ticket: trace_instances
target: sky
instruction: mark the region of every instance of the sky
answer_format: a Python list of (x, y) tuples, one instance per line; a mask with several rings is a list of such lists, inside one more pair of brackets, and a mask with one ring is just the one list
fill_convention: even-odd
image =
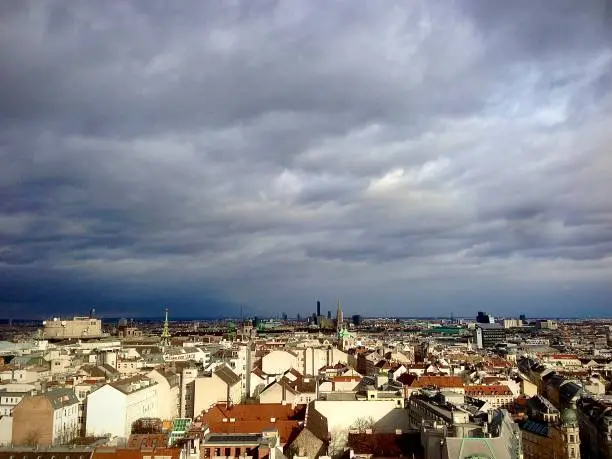
[(313, 313), (318, 298), (325, 313), (341, 298), (346, 315), (385, 316), (473, 316), (481, 309), (498, 316), (602, 316), (612, 310), (612, 0), (529, 0), (367, 1), (363, 0), (135, 1), (34, 1), (0, 2), (0, 317), (36, 317), (87, 312), (93, 305), (100, 316), (161, 316), (166, 305), (174, 317), (239, 315), (275, 316)]

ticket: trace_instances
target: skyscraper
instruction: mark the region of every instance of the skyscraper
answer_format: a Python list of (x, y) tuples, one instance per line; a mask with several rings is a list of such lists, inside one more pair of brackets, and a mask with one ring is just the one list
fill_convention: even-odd
[(317, 317), (320, 317), (321, 315), (321, 305), (320, 301), (317, 301)]

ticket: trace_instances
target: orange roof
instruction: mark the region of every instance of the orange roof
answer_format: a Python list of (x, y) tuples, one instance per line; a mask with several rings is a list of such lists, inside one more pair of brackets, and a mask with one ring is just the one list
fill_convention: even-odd
[(409, 386), (419, 377), (415, 374), (411, 373), (403, 373), (396, 379), (400, 382), (405, 385)]
[(223, 422), (216, 421), (208, 424), (210, 432), (222, 434), (236, 433), (245, 434), (258, 434), (267, 429), (274, 429), (278, 430), (281, 443), (285, 444), (293, 440), (301, 430), (303, 422), (295, 420), (276, 420), (272, 423), (269, 418), (268, 420), (247, 421)]
[(484, 363), (486, 364), (484, 365), (489, 365), (495, 367), (500, 367), (504, 368), (512, 367), (512, 364), (508, 361), (504, 359), (496, 358), (498, 359), (490, 359)]
[(474, 396), (483, 395), (487, 396), (498, 395), (502, 395), (504, 396), (513, 394), (509, 387), (505, 385), (502, 384), (498, 385), (473, 385), (465, 387), (465, 391), (466, 395)]
[(228, 407), (224, 404), (218, 404), (214, 406), (202, 415), (202, 422), (209, 425), (215, 422), (220, 422), (224, 419), (228, 419), (233, 418), (237, 421), (268, 421), (272, 418), (279, 420), (304, 420), (305, 414), (305, 405), (298, 405), (295, 409), (289, 404), (284, 405), (280, 403), (266, 403), (262, 404), (239, 404)]
[(158, 456), (166, 456), (172, 459), (179, 459), (181, 454), (181, 448), (151, 448), (140, 450), (142, 449), (112, 448), (96, 448), (91, 459), (144, 459), (145, 456), (151, 457)]
[(127, 447), (130, 448), (142, 449), (143, 448), (153, 448), (158, 446), (162, 447), (168, 444), (168, 434), (133, 434), (129, 436)]
[(552, 354), (547, 358), (561, 360), (568, 359), (566, 360), (573, 359), (579, 359), (577, 355), (571, 354)]
[(451, 388), (464, 387), (464, 384), (462, 378), (458, 376), (422, 376), (422, 377), (415, 379), (410, 385), (411, 388), (421, 388), (431, 386), (439, 388)]

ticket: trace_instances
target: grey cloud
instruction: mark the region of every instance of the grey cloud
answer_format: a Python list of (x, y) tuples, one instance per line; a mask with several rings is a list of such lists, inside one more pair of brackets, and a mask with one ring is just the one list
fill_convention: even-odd
[[(252, 303), (254, 308), (302, 308), (319, 290), (328, 296), (359, 291), (354, 309), (365, 311), (369, 302), (385, 296), (391, 311), (408, 294), (440, 304), (435, 281), (463, 284), (472, 291), (510, 288), (511, 277), (529, 269), (545, 290), (551, 278), (598, 282), (611, 272), (610, 163), (608, 152), (612, 99), (607, 87), (612, 61), (605, 4), (595, 0), (551, 5), (546, 2), (461, 2), (454, 5), (348, 2), (125, 2), (119, 4), (22, 2), (0, 9), (0, 54), (3, 59), (0, 121), (0, 271), (17, 284), (4, 304), (40, 303), (46, 297), (25, 295), (25, 290), (78, 280), (81, 302), (115, 284), (117, 290), (106, 302), (161, 298), (188, 304), (200, 295), (212, 304)], [(53, 294), (62, 302), (61, 287)]]

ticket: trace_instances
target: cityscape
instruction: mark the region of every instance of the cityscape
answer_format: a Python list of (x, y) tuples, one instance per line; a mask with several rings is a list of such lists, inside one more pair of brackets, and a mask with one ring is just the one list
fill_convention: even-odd
[(612, 0), (3, 0), (0, 9), (0, 459), (612, 459)]
[(212, 321), (196, 320), (172, 320), (170, 307), (160, 310), (159, 320), (101, 320), (93, 311), (81, 317), (52, 317), (36, 324), (7, 322), (0, 329), (0, 456), (128, 457), (162, 456), (183, 459), (222, 457), (286, 458), (393, 457), (435, 458), (476, 457), (503, 458), (608, 458), (612, 450), (612, 319), (571, 320), (531, 319), (526, 316), (499, 318), (481, 310), (471, 319), (384, 319), (352, 314), (339, 298), (334, 311), (322, 312), (320, 300), (314, 304), (312, 313), (302, 318), (261, 319), (253, 317)]

